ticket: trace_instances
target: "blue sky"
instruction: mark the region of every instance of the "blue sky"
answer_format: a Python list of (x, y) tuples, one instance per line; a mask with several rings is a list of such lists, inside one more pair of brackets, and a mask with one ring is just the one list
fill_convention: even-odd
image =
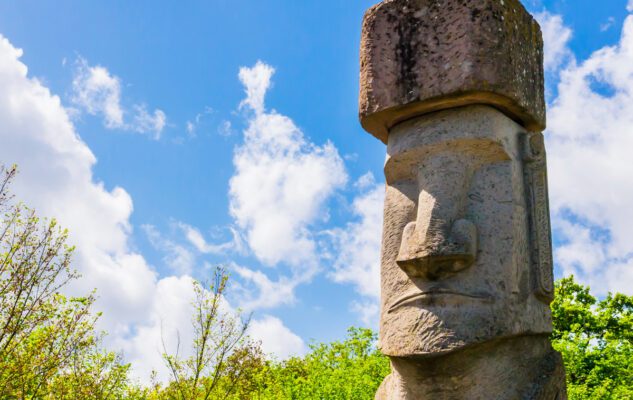
[[(253, 335), (263, 341), (264, 348), (282, 357), (304, 351), (307, 343), (342, 338), (350, 325), (375, 326), (384, 146), (361, 129), (357, 119), (359, 26), (364, 11), (376, 1), (275, 1), (218, 0), (202, 2), (77, 2), (0, 2), (1, 61), (0, 85), (5, 87), (0, 115), (0, 162), (18, 163), (22, 172), (15, 185), (15, 193), (45, 215), (57, 217), (71, 229), (73, 242), (78, 244), (77, 266), (85, 276), (72, 290), (82, 292), (98, 287), (109, 342), (139, 364), (138, 375), (143, 377), (152, 363), (160, 363), (156, 339), (179, 330), (187, 338), (190, 277), (205, 279), (212, 265), (228, 265), (235, 285), (227, 297), (227, 307), (253, 311)], [(610, 0), (600, 3), (585, 1), (532, 1), (525, 4), (542, 23), (546, 44), (549, 109), (548, 139), (552, 209), (558, 275), (573, 273), (600, 292), (633, 290), (633, 253), (630, 203), (633, 199), (632, 166), (627, 149), (633, 138), (633, 2)]]

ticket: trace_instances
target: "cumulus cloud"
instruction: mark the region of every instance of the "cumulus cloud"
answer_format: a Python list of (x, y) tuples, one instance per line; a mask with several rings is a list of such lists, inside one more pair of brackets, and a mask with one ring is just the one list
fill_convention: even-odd
[(196, 261), (195, 255), (186, 247), (166, 238), (152, 225), (147, 224), (141, 226), (152, 246), (157, 250), (164, 254), (163, 260), (166, 265), (171, 268), (172, 272), (180, 276), (192, 274)]
[(255, 339), (261, 342), (262, 350), (266, 353), (277, 357), (283, 359), (293, 356), (299, 356), (307, 353), (307, 347), (302, 339), (286, 327), (280, 319), (269, 315), (265, 315), (260, 319), (252, 321), (249, 330), (249, 335)]
[(223, 120), (220, 124), (217, 129), (218, 132), (221, 136), (226, 137), (232, 136), (234, 133), (233, 127), (231, 122), (227, 120)]
[(193, 120), (188, 120), (185, 126), (187, 133), (190, 138), (196, 137), (199, 128), (206, 116), (213, 114), (214, 110), (210, 107), (206, 106), (202, 112), (197, 113)]
[(606, 22), (600, 25), (600, 30), (601, 32), (605, 32), (611, 28), (615, 23), (615, 18), (613, 17), (609, 17)]
[[(98, 295), (96, 309), (104, 312), (98, 328), (107, 331), (106, 345), (113, 349), (122, 349), (134, 366), (133, 375), (147, 383), (151, 369), (158, 369), (159, 377), (164, 379), (166, 372), (161, 358), (163, 340), (168, 351), (175, 351), (178, 341), (183, 344), (181, 354), (185, 355), (193, 334), (191, 322), (192, 279), (189, 275), (196, 253), (208, 254), (241, 247), (237, 233), (230, 243), (217, 245), (209, 243), (198, 230), (177, 222), (175, 226), (184, 232), (188, 242), (184, 244), (167, 238), (150, 225), (142, 227), (154, 245), (165, 250), (167, 263), (173, 266), (178, 276), (160, 278), (144, 257), (133, 249), (129, 242), (133, 229), (129, 219), (134, 207), (130, 195), (121, 187), (109, 188), (93, 176), (93, 168), (98, 160), (78, 134), (66, 108), (62, 106), (60, 99), (39, 81), (28, 76), (27, 66), (20, 60), (22, 50), (15, 48), (5, 37), (0, 37), (0, 118), (0, 162), (7, 164), (17, 163), (21, 172), (11, 188), (16, 197), (36, 209), (41, 216), (56, 217), (70, 232), (69, 242), (77, 246), (74, 265), (83, 276), (69, 289), (72, 294), (86, 294), (96, 288)], [(75, 93), (87, 112), (103, 116), (105, 123), (115, 127), (125, 123), (125, 112), (120, 105), (120, 80), (101, 67), (89, 67), (86, 62), (79, 87), (86, 90)], [(301, 353), (306, 346), (277, 318), (266, 316), (254, 321), (252, 336), (263, 342), (266, 350), (276, 352), (281, 356)], [(284, 292), (285, 280), (277, 284), (245, 269), (240, 271), (247, 281), (255, 281), (262, 286), (269, 285), (271, 292), (291, 297), (293, 293)], [(293, 154), (299, 156), (308, 149), (319, 152), (304, 141)], [(309, 218), (301, 221), (308, 224)]]
[(111, 74), (105, 67), (99, 65), (91, 66), (84, 58), (79, 58), (76, 63), (72, 87), (71, 101), (75, 106), (91, 115), (102, 116), (104, 120), (104, 125), (109, 129), (117, 129), (131, 131), (144, 134), (149, 134), (155, 139), (159, 139), (166, 124), (166, 115), (162, 110), (157, 109), (150, 113), (144, 104), (134, 105), (131, 121), (125, 122), (125, 111), (121, 101), (121, 82), (120, 78)]
[[(278, 280), (277, 286), (284, 284), (292, 286), (310, 280), (318, 268), (317, 246), (310, 226), (326, 217), (325, 202), (337, 189), (346, 183), (347, 177), (343, 162), (335, 147), (329, 142), (321, 146), (316, 145), (309, 141), (291, 119), (274, 111), (266, 111), (265, 98), (275, 69), (259, 61), (253, 68), (241, 68), (239, 76), (247, 95), (240, 107), (247, 112), (248, 119), (243, 142), (235, 151), (234, 158), (235, 173), (230, 182), (230, 211), (240, 229), (244, 231), (247, 244), (260, 261), (270, 267), (282, 263), (293, 268), (292, 277)], [(266, 290), (267, 281), (257, 273), (250, 273), (240, 270), (239, 274), (260, 286), (260, 291)], [(270, 306), (271, 301), (261, 296), (261, 302)]]
[(592, 230), (580, 223), (573, 222), (568, 219), (562, 218), (556, 219), (556, 233), (564, 238), (573, 238), (573, 240), (556, 249), (556, 260), (563, 270), (565, 275), (573, 274), (580, 270), (587, 274), (594, 276), (600, 274), (602, 268), (607, 261), (604, 246), (596, 245), (597, 238), (592, 234)]
[(239, 76), (246, 89), (247, 97), (241, 104), (254, 112), (244, 133), (244, 142), (236, 149), (234, 157), (235, 173), (230, 182), (230, 205), (231, 213), (240, 227), (245, 230), (248, 244), (260, 260), (270, 266), (282, 262), (297, 265), (307, 262), (312, 263), (315, 258), (315, 243), (307, 226), (323, 216), (323, 204), (335, 190), (345, 184), (347, 178), (343, 162), (334, 146), (329, 142), (322, 146), (317, 146), (309, 141), (291, 119), (274, 111), (265, 112), (264, 97), (269, 86), (274, 69), (260, 62), (254, 68), (241, 68)]
[(384, 197), (384, 184), (376, 183), (372, 174), (369, 173), (359, 179), (358, 184), (362, 191), (354, 200), (352, 204), (352, 211), (357, 220), (349, 223), (345, 228), (340, 228), (330, 231), (334, 246), (336, 257), (334, 264), (334, 269), (330, 274), (334, 281), (341, 283), (352, 283), (361, 295), (378, 299), (380, 294), (380, 255)]
[(366, 298), (359, 300), (354, 300), (350, 305), (351, 311), (356, 313), (360, 321), (366, 326), (375, 329), (379, 326), (380, 305), (378, 299), (374, 298)]
[(633, 0), (629, 0), (629, 1), (627, 5), (627, 11), (632, 12), (633, 12)]
[(151, 133), (156, 140), (160, 139), (161, 134), (166, 124), (166, 115), (162, 110), (156, 109), (151, 115), (147, 110), (146, 105), (138, 105), (134, 107), (135, 113), (133, 122), (130, 126), (131, 129), (139, 133)]
[(217, 244), (210, 243), (207, 241), (199, 230), (185, 223), (179, 222), (177, 224), (184, 234), (186, 238), (195, 248), (199, 252), (205, 254), (222, 254), (230, 251), (234, 251), (240, 253), (244, 252), (244, 245), (238, 231), (231, 228), (232, 240), (228, 242)]
[(376, 326), (376, 322), (379, 311), (380, 283), (380, 257), (384, 196), (384, 183), (376, 183), (373, 173), (367, 173), (356, 182), (355, 186), (360, 192), (352, 202), (352, 213), (356, 220), (349, 223), (344, 227), (332, 229), (326, 232), (331, 240), (333, 269), (329, 272), (329, 276), (334, 282), (352, 284), (361, 297), (350, 304), (351, 310), (357, 313), (364, 324), (370, 326)]
[(534, 15), (541, 26), (544, 42), (544, 65), (546, 72), (554, 72), (573, 56), (567, 45), (572, 36), (572, 31), (569, 27), (565, 26), (562, 17), (545, 11)]
[[(164, 278), (157, 285), (156, 295), (148, 311), (150, 317), (146, 323), (137, 327), (137, 332), (132, 340), (124, 341), (119, 343), (127, 355), (127, 360), (140, 367), (135, 370), (135, 376), (149, 376), (153, 370), (149, 367), (163, 364), (162, 354), (165, 350), (170, 354), (177, 354), (181, 357), (185, 358), (193, 354), (194, 331), (191, 329), (193, 316), (191, 304), (195, 302), (195, 293), (192, 289), (193, 281), (189, 276)], [(307, 348), (303, 340), (284, 325), (280, 319), (269, 315), (265, 315), (260, 318), (251, 321), (247, 333), (250, 338), (260, 343), (264, 352), (281, 359), (304, 354)], [(241, 317), (224, 298), (220, 298), (219, 314), (237, 318)], [(159, 368), (157, 378), (164, 383), (169, 377), (167, 370)]]
[[(295, 274), (291, 276), (281, 276), (276, 280), (271, 279), (264, 272), (233, 264), (231, 270), (235, 272), (242, 280), (233, 282), (234, 291), (238, 294), (236, 297), (239, 307), (249, 312), (258, 309), (268, 309), (284, 305), (292, 304), (295, 300), (294, 291), (299, 284), (306, 282), (306, 276), (300, 276)], [(313, 271), (308, 271), (308, 278), (312, 277)]]
[(633, 16), (627, 16), (618, 45), (601, 48), (584, 61), (573, 60), (560, 73), (557, 96), (549, 107), (549, 127), (547, 132), (552, 209), (555, 235), (561, 243), (555, 251), (557, 264), (567, 273), (574, 273), (601, 293), (611, 290), (633, 294), (633, 229), (630, 222), (633, 218), (633, 185), (631, 178), (633, 171), (629, 150), (633, 145)]
[(246, 107), (252, 109), (257, 114), (263, 114), (265, 107), (265, 96), (270, 88), (272, 81), (272, 77), (276, 70), (271, 66), (260, 61), (252, 68), (241, 68), (239, 74), (239, 78), (244, 86), (246, 97), (240, 104), (240, 108)]
[(195, 299), (195, 294), (192, 289), (193, 281), (188, 275), (180, 277), (168, 277), (157, 283), (155, 293), (150, 302), (146, 311), (148, 318), (135, 327), (136, 333), (129, 339), (119, 338), (112, 344), (123, 350), (127, 361), (132, 363), (135, 369), (132, 374), (146, 382), (152, 371), (156, 370), (158, 380), (164, 382), (170, 377), (166, 368), (161, 368), (164, 364), (162, 354), (166, 351), (170, 354), (177, 354), (183, 357), (187, 357), (192, 353), (191, 344), (194, 338), (194, 333), (192, 327), (192, 304)]
[(85, 59), (81, 58), (77, 60), (77, 66), (72, 86), (73, 87), (72, 102), (81, 107), (87, 112), (92, 115), (103, 115), (105, 126), (111, 129), (120, 128), (124, 127), (123, 118), (123, 111), (120, 103), (121, 91), (121, 84), (119, 78), (111, 75), (107, 69), (101, 66), (89, 66)]
[[(83, 276), (69, 290), (74, 294), (86, 294), (97, 288), (98, 297), (96, 309), (104, 312), (99, 328), (108, 331), (107, 343), (115, 348), (134, 349), (130, 356), (137, 360), (137, 371), (146, 371), (153, 367), (161, 367), (162, 363), (156, 363), (156, 351), (161, 342), (138, 339), (140, 325), (147, 331), (153, 329), (152, 337), (159, 337), (161, 327), (154, 322), (160, 319), (178, 322), (180, 317), (188, 318), (181, 309), (157, 306), (167, 292), (184, 293), (183, 285), (189, 278), (160, 279), (141, 254), (132, 250), (128, 244), (132, 228), (129, 219), (133, 209), (132, 199), (122, 187), (107, 189), (104, 183), (96, 181), (92, 171), (97, 159), (79, 136), (58, 96), (53, 95), (41, 82), (28, 76), (28, 68), (20, 60), (23, 51), (16, 48), (5, 38), (0, 36), (0, 111), (0, 161), (6, 164), (18, 163), (20, 173), (12, 187), (16, 197), (36, 209), (41, 216), (56, 217), (70, 232), (70, 242), (78, 247), (73, 264)], [(95, 87), (111, 85), (113, 81), (102, 71), (95, 72), (103, 75), (94, 81)], [(119, 118), (114, 106), (109, 112), (112, 123), (116, 124)], [(183, 327), (182, 334), (186, 335), (188, 324)], [(138, 374), (140, 378), (147, 380), (149, 376)], [(159, 307), (163, 310), (161, 315), (156, 314)], [(105, 103), (111, 94), (104, 94)]]

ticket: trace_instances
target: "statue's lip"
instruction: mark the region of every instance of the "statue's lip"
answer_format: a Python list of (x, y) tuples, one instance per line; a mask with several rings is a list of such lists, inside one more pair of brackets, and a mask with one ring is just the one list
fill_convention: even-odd
[(394, 302), (389, 308), (387, 312), (390, 313), (395, 309), (406, 304), (417, 300), (424, 299), (430, 300), (444, 296), (450, 296), (467, 298), (485, 301), (492, 301), (492, 296), (485, 294), (481, 294), (479, 293), (475, 294), (459, 292), (450, 289), (442, 288), (434, 288), (424, 291), (418, 291), (404, 295)]

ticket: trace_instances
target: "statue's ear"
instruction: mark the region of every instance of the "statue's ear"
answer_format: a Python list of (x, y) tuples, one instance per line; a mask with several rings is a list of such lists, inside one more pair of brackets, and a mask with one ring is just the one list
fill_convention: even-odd
[(553, 300), (554, 294), (552, 249), (548, 189), (546, 157), (543, 134), (539, 132), (531, 132), (523, 135), (524, 172), (525, 176), (526, 200), (529, 222), (530, 254), (533, 290), (538, 299), (548, 304)]

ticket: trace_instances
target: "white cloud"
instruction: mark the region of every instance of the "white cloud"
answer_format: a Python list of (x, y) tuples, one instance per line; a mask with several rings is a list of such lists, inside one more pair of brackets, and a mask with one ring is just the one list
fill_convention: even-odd
[(210, 107), (206, 106), (203, 111), (197, 114), (194, 119), (186, 122), (186, 130), (189, 137), (191, 138), (195, 137), (200, 126), (203, 122), (204, 117), (208, 115), (213, 114), (214, 110)]
[(152, 371), (156, 370), (159, 380), (165, 382), (169, 376), (162, 357), (164, 350), (171, 354), (178, 354), (183, 357), (189, 356), (192, 352), (191, 345), (193, 343), (194, 335), (192, 324), (192, 304), (194, 300), (193, 282), (190, 277), (184, 276), (179, 278), (171, 277), (161, 280), (156, 287), (156, 292), (146, 310), (148, 317), (143, 323), (136, 326), (136, 331), (131, 339), (118, 338), (113, 345), (122, 349), (126, 356), (126, 361), (131, 362), (134, 367), (133, 376), (143, 381), (147, 381)]
[(549, 127), (546, 136), (548, 141), (551, 200), (555, 231), (564, 243), (555, 250), (556, 260), (566, 273), (574, 273), (600, 293), (610, 290), (618, 290), (631, 294), (633, 290), (633, 243), (631, 239), (633, 235), (633, 210), (630, 206), (633, 202), (633, 166), (629, 149), (633, 147), (633, 16), (627, 16), (620, 41), (616, 46), (603, 47), (581, 62), (572, 61), (560, 74), (557, 97), (551, 105), (548, 113)]
[(246, 98), (240, 103), (240, 108), (245, 107), (252, 109), (257, 114), (263, 114), (265, 107), (265, 96), (271, 85), (271, 80), (275, 70), (274, 68), (260, 61), (259, 60), (253, 68), (241, 68), (239, 74), (239, 78), (245, 88)]
[(605, 264), (607, 257), (602, 246), (597, 245), (596, 238), (592, 236), (591, 230), (579, 223), (572, 222), (567, 219), (558, 217), (555, 221), (556, 233), (569, 240), (566, 244), (559, 246), (556, 250), (556, 257), (557, 265), (563, 269), (565, 275), (569, 275), (573, 274), (579, 269), (589, 276), (594, 276), (600, 273), (600, 270)]
[(187, 248), (171, 240), (167, 239), (152, 225), (143, 225), (141, 226), (152, 246), (164, 254), (163, 260), (166, 265), (171, 268), (172, 272), (180, 276), (183, 275), (190, 275), (193, 271), (196, 261), (195, 255)]
[(105, 124), (109, 129), (121, 128), (124, 126), (123, 117), (123, 111), (120, 104), (121, 90), (121, 86), (119, 78), (111, 75), (107, 69), (101, 66), (89, 66), (85, 59), (81, 58), (77, 60), (77, 66), (73, 82), (73, 89), (72, 102), (81, 107), (87, 112), (92, 115), (103, 114)]
[(373, 329), (377, 329), (379, 325), (380, 305), (378, 299), (374, 299), (354, 300), (350, 305), (351, 311), (355, 312), (359, 317), (360, 320), (364, 325)]
[[(152, 371), (152, 367), (164, 366), (162, 355), (165, 351), (171, 355), (177, 355), (183, 359), (192, 355), (194, 350), (193, 345), (195, 336), (194, 319), (194, 309), (191, 305), (196, 303), (196, 294), (193, 288), (194, 282), (192, 278), (188, 276), (163, 278), (157, 285), (156, 294), (147, 310), (148, 318), (146, 322), (137, 326), (137, 331), (132, 339), (114, 343), (124, 350), (127, 356), (127, 360), (137, 367), (133, 372), (135, 377), (146, 380)], [(268, 323), (270, 319), (266, 316), (258, 321), (251, 321), (255, 329), (249, 329), (248, 333), (253, 339), (268, 343), (268, 347), (262, 347), (272, 351), (281, 350), (280, 356), (285, 356), (288, 351), (300, 351), (303, 342), (278, 320)], [(241, 317), (222, 296), (218, 312), (218, 319)], [(275, 347), (274, 337), (268, 335), (276, 335), (287, 340), (289, 348)], [(159, 381), (166, 382), (170, 375), (165, 367), (157, 370)], [(209, 297), (209, 293), (205, 288), (205, 295)]]
[(572, 53), (567, 46), (572, 36), (572, 30), (568, 27), (564, 25), (562, 17), (545, 11), (534, 15), (541, 26), (544, 42), (544, 64), (546, 72), (553, 72), (559, 69), (572, 55)]
[(266, 113), (264, 103), (265, 94), (270, 85), (274, 69), (260, 62), (253, 68), (242, 68), (239, 75), (248, 95), (241, 104), (254, 112), (249, 119), (247, 128), (244, 132), (244, 143), (236, 149), (234, 157), (235, 173), (230, 182), (230, 210), (239, 227), (245, 230), (247, 242), (259, 260), (268, 265), (275, 265), (282, 262), (295, 266), (314, 266), (317, 258), (315, 254), (315, 242), (309, 229), (310, 224), (325, 216), (323, 208), (325, 202), (335, 190), (345, 184), (347, 178), (343, 162), (334, 146), (329, 142), (322, 146), (318, 146), (308, 141), (291, 119), (272, 111)]
[(355, 198), (352, 204), (352, 214), (356, 217), (355, 221), (348, 223), (345, 227), (333, 229), (325, 232), (329, 237), (331, 246), (330, 258), (333, 268), (328, 275), (334, 282), (352, 284), (361, 297), (350, 304), (350, 308), (366, 326), (376, 327), (379, 312), (380, 282), (380, 256), (382, 233), (384, 194), (385, 190), (384, 183), (376, 183), (373, 174), (367, 173), (358, 180), (354, 185), (360, 192)]
[[(97, 158), (81, 139), (59, 97), (54, 95), (37, 79), (29, 78), (27, 66), (21, 62), (22, 51), (13, 47), (7, 39), (0, 36), (0, 161), (7, 165), (18, 164), (20, 172), (12, 187), (16, 197), (36, 209), (41, 216), (56, 217), (70, 232), (69, 242), (77, 246), (74, 265), (84, 276), (69, 289), (74, 294), (86, 294), (96, 288), (98, 295), (96, 310), (104, 312), (98, 328), (107, 331), (106, 345), (112, 349), (124, 349), (128, 361), (134, 362), (134, 375), (144, 381), (149, 380), (148, 372), (155, 368), (165, 378), (165, 368), (160, 357), (164, 337), (168, 350), (173, 351), (179, 335), (185, 355), (192, 336), (191, 323), (192, 278), (186, 275), (159, 279), (158, 275), (141, 254), (134, 251), (129, 244), (132, 227), (130, 219), (134, 204), (128, 193), (121, 187), (107, 188), (92, 175)], [(90, 88), (83, 98), (87, 110), (91, 107), (110, 124), (125, 124), (124, 111), (117, 111), (120, 100), (119, 80), (103, 68), (86, 66)], [(266, 348), (284, 355), (302, 351), (302, 341), (274, 318), (266, 317), (257, 321), (254, 331), (266, 344)], [(170, 262), (183, 274), (191, 271), (192, 259), (184, 245), (170, 243), (150, 225), (145, 230), (156, 245), (166, 247)], [(190, 229), (188, 239), (203, 254), (217, 249)], [(274, 345), (274, 336), (285, 338), (286, 346)], [(270, 288), (276, 293), (284, 293), (283, 288), (271, 283)], [(268, 283), (252, 273), (252, 280), (262, 284)]]
[(219, 244), (208, 243), (198, 229), (184, 223), (177, 223), (178, 227), (183, 231), (187, 240), (195, 247), (198, 252), (205, 254), (222, 254), (228, 251), (235, 251), (239, 253), (244, 252), (244, 247), (239, 232), (231, 228), (232, 239), (231, 241)]
[(308, 271), (308, 275), (303, 276), (294, 275), (293, 277), (283, 276), (279, 277), (276, 281), (271, 280), (265, 273), (237, 265), (233, 264), (231, 269), (241, 278), (241, 281), (234, 281), (233, 285), (235, 292), (239, 294), (236, 296), (237, 302), (240, 308), (248, 312), (258, 309), (268, 309), (284, 305), (291, 304), (295, 301), (294, 290), (299, 284), (306, 282), (306, 276), (308, 280), (312, 278), (313, 271)]
[(372, 174), (367, 174), (359, 179), (358, 185), (366, 190), (355, 198), (352, 205), (353, 214), (358, 217), (358, 221), (349, 223), (345, 228), (340, 228), (330, 231), (334, 246), (336, 257), (334, 264), (334, 269), (330, 274), (334, 281), (342, 283), (352, 283), (360, 294), (376, 299), (380, 297), (380, 255), (383, 215), (384, 193), (384, 183), (376, 184)]
[(270, 315), (266, 315), (258, 320), (252, 320), (249, 329), (249, 334), (252, 338), (261, 342), (262, 349), (265, 353), (273, 355), (281, 359), (285, 359), (290, 357), (304, 355), (307, 351), (307, 347), (301, 338), (288, 329), (281, 320)]
[[(103, 183), (95, 180), (92, 171), (97, 159), (77, 133), (66, 110), (61, 104), (59, 97), (54, 95), (37, 79), (29, 78), (27, 67), (19, 59), (23, 52), (13, 47), (7, 39), (0, 36), (0, 145), (0, 161), (8, 165), (18, 163), (20, 173), (11, 188), (16, 197), (37, 210), (41, 216), (56, 217), (70, 232), (70, 242), (78, 247), (73, 264), (84, 276), (69, 289), (73, 294), (86, 294), (97, 288), (98, 297), (96, 309), (104, 312), (99, 328), (109, 332), (106, 343), (114, 348), (134, 349), (133, 357), (138, 361), (135, 367), (140, 371), (147, 371), (153, 367), (160, 368), (162, 364), (155, 364), (156, 348), (160, 346), (160, 342), (138, 339), (139, 326), (155, 327), (154, 337), (161, 328), (154, 323), (158, 318), (156, 304), (164, 298), (166, 292), (182, 289), (182, 283), (189, 278), (159, 280), (155, 272), (141, 255), (133, 251), (128, 244), (132, 228), (129, 219), (133, 209), (132, 199), (124, 189), (117, 187), (108, 190)], [(178, 321), (183, 314), (179, 309), (170, 314), (171, 308), (164, 308), (160, 318), (169, 321)], [(96, 86), (112, 84), (106, 73), (97, 80)], [(111, 113), (112, 122), (117, 123), (116, 106)], [(141, 375), (144, 380), (150, 377)]]
[(191, 136), (195, 135), (196, 126), (191, 121), (187, 121), (186, 124), (186, 129), (187, 133)]
[(366, 190), (366, 189), (374, 187), (376, 185), (376, 181), (374, 176), (372, 172), (367, 172), (367, 173), (360, 177), (354, 184), (354, 186), (360, 190)]
[(139, 133), (152, 133), (154, 139), (159, 140), (166, 123), (166, 115), (162, 110), (158, 109), (154, 110), (153, 114), (150, 114), (147, 110), (145, 105), (138, 105), (134, 107), (136, 112), (134, 117), (134, 121), (129, 128)]
[(626, 8), (628, 12), (633, 12), (633, 0), (629, 0), (629, 1)]
[(134, 105), (132, 122), (125, 122), (125, 111), (121, 102), (121, 81), (119, 77), (112, 75), (104, 66), (90, 66), (85, 59), (79, 58), (76, 63), (76, 67), (72, 87), (71, 102), (80, 109), (85, 111), (91, 115), (101, 115), (104, 119), (104, 125), (109, 129), (117, 129), (151, 134), (154, 139), (159, 139), (166, 124), (166, 115), (162, 110), (157, 109), (150, 113), (145, 105)]
[(272, 280), (263, 272), (241, 267), (234, 267), (244, 282), (244, 296), (239, 305), (247, 309), (268, 308), (295, 301), (293, 291), (297, 285), (310, 281), (319, 269), (319, 258), (316, 241), (311, 227), (315, 223), (327, 219), (325, 204), (335, 190), (346, 184), (347, 176), (343, 162), (335, 147), (329, 142), (322, 146), (318, 146), (309, 141), (291, 119), (274, 111), (266, 111), (265, 96), (275, 69), (259, 61), (253, 68), (241, 68), (239, 77), (244, 86), (247, 96), (239, 106), (247, 111), (248, 124), (244, 134), (244, 142), (236, 148), (233, 161), (236, 170), (230, 181), (230, 210), (239, 228), (243, 231), (247, 244), (259, 261), (269, 266), (285, 265), (291, 268), (290, 274)]
[(606, 22), (600, 25), (600, 30), (601, 32), (605, 32), (611, 28), (614, 24), (615, 22), (615, 18), (613, 17), (609, 17)]
[(626, 293), (630, 295), (632, 294), (633, 272), (633, 258), (629, 257), (628, 259), (620, 261), (616, 261), (609, 265), (609, 268), (605, 270), (604, 281), (604, 287), (612, 292)]
[(227, 120), (224, 120), (218, 127), (218, 132), (221, 136), (228, 137), (233, 135), (234, 134), (233, 127), (231, 122)]

